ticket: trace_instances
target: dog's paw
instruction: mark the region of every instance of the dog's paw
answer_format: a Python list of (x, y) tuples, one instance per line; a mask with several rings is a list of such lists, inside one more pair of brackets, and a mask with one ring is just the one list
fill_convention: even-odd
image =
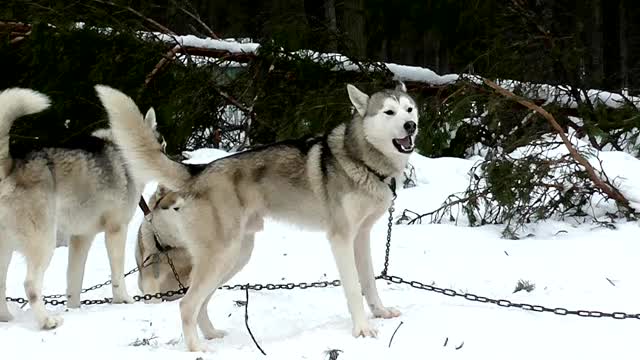
[(390, 307), (380, 307), (382, 308), (377, 308), (372, 310), (373, 315), (377, 318), (381, 318), (388, 319), (400, 316), (401, 314), (402, 313), (398, 310), (394, 308)]
[(0, 312), (0, 322), (8, 322), (12, 320), (13, 320), (13, 316), (7, 311), (5, 312)]
[(63, 323), (63, 318), (59, 316), (47, 316), (41, 323), (40, 325), (41, 329), (46, 330), (51, 330), (60, 327)]
[(224, 337), (228, 334), (227, 331), (215, 329), (211, 329), (213, 330), (202, 331), (204, 337), (208, 340), (222, 338)]
[(204, 344), (198, 341), (197, 341), (187, 345), (187, 350), (190, 352), (210, 352), (210, 350), (207, 345)]
[(127, 294), (114, 294), (113, 301), (111, 301), (115, 304), (130, 304), (134, 303), (134, 298)]
[(353, 336), (357, 338), (360, 337), (372, 337), (374, 338), (378, 336), (378, 330), (373, 326), (367, 322), (365, 322), (361, 324), (355, 324), (353, 328)]

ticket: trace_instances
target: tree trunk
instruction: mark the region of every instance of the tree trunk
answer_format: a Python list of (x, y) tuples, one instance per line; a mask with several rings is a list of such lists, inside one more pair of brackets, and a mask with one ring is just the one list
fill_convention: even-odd
[(620, 54), (620, 71), (621, 85), (623, 89), (629, 89), (629, 65), (628, 58), (629, 46), (627, 32), (628, 23), (627, 22), (627, 15), (625, 5), (625, 1), (621, 0), (619, 6), (619, 32)]
[(324, 0), (324, 9), (326, 22), (329, 33), (329, 40), (327, 45), (328, 51), (337, 52), (337, 38), (338, 34), (335, 4), (335, 0)]
[(350, 47), (349, 45), (351, 55), (361, 58), (366, 58), (367, 39), (365, 31), (364, 0), (344, 0), (344, 7), (343, 26), (342, 26), (351, 42)]
[(604, 75), (603, 31), (602, 10), (602, 4), (601, 0), (592, 0), (591, 7), (591, 16), (588, 22), (589, 26), (585, 29), (589, 34), (589, 49), (590, 59), (588, 60), (590, 76), (587, 77), (591, 80), (589, 85), (593, 87), (600, 87), (603, 85)]

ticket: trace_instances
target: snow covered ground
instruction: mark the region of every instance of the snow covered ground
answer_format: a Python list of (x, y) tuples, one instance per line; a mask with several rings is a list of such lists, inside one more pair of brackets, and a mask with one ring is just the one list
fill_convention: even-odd
[[(340, 349), (338, 359), (604, 359), (636, 359), (640, 350), (640, 320), (595, 319), (530, 312), (471, 302), (384, 281), (378, 281), (383, 303), (403, 311), (401, 317), (389, 320), (373, 319), (380, 331), (377, 339), (352, 338), (350, 318), (341, 288), (249, 292), (250, 328), (270, 359), (328, 359), (327, 350)], [(578, 309), (640, 313), (640, 247), (637, 223), (620, 223), (615, 231), (587, 224), (577, 226), (560, 222), (546, 222), (527, 229), (534, 235), (520, 240), (500, 239), (501, 226), (472, 228), (450, 224), (397, 225), (393, 229), (390, 274), (474, 294), (554, 307)], [(60, 306), (51, 309), (65, 316), (65, 324), (60, 328), (45, 332), (37, 329), (30, 308), (9, 304), (16, 320), (0, 324), (1, 359), (31, 358), (98, 359), (263, 359), (244, 326), (244, 307), (236, 305), (235, 300), (244, 300), (244, 291), (218, 291), (210, 304), (210, 313), (216, 326), (229, 332), (226, 338), (207, 342), (212, 353), (189, 353), (184, 351), (177, 302), (157, 304), (97, 305), (68, 310)], [(328, 244), (322, 234), (304, 231), (268, 220), (263, 232), (258, 234), (252, 260), (230, 283), (305, 282), (336, 279), (337, 273)], [(411, 160), (417, 171), (418, 186), (400, 191), (396, 206), (396, 216), (405, 208), (421, 213), (437, 208), (450, 192), (463, 191), (468, 182), (467, 173), (474, 161), (448, 158), (430, 159), (414, 154)], [(99, 234), (90, 253), (84, 282), (85, 287), (107, 280), (110, 274), (103, 236)], [(64, 293), (67, 247), (57, 249), (45, 279), (44, 293)], [(8, 275), (8, 296), (23, 296), (24, 262), (20, 255), (15, 255)], [(372, 233), (374, 264), (378, 273), (383, 267), (386, 218), (381, 218)], [(130, 226), (125, 270), (135, 267), (133, 253), (136, 232), (143, 215), (138, 211)], [(606, 161), (625, 161), (611, 166), (622, 174), (640, 165), (635, 158), (609, 156)], [(225, 155), (217, 150), (203, 149), (193, 153), (193, 162), (201, 162)], [(109, 297), (112, 291), (108, 287), (83, 294), (83, 299)], [(512, 293), (521, 278), (535, 284), (534, 291)], [(138, 293), (135, 274), (126, 279), (131, 295)], [(640, 184), (625, 183), (627, 187), (640, 189)], [(396, 328), (397, 332), (389, 348), (389, 341)], [(144, 196), (154, 190), (150, 183)], [(148, 339), (148, 345), (133, 345)]]

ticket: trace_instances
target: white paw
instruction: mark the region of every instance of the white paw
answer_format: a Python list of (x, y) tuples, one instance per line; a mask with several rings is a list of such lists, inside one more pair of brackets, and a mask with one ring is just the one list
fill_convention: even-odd
[(7, 311), (5, 312), (0, 312), (0, 322), (8, 322), (12, 320), (13, 320), (13, 316)]
[(205, 331), (203, 331), (203, 336), (208, 340), (222, 338), (228, 334), (227, 331), (215, 329), (211, 330)]
[(129, 295), (125, 293), (126, 294), (114, 294), (113, 301), (111, 301), (115, 304), (130, 304), (134, 303), (134, 298)]
[(49, 330), (54, 329), (62, 325), (63, 323), (63, 318), (59, 316), (49, 316), (44, 319), (44, 320), (40, 325), (43, 330)]
[(364, 322), (360, 324), (355, 324), (353, 328), (353, 336), (357, 338), (358, 337), (362, 336), (363, 337), (371, 337), (375, 338), (378, 334), (378, 330), (373, 326), (367, 322)]
[(402, 313), (398, 310), (394, 308), (390, 307), (380, 307), (382, 308), (377, 308), (372, 310), (373, 315), (377, 318), (381, 318), (388, 319), (400, 316), (401, 314)]
[(198, 341), (196, 341), (189, 344), (188, 343), (187, 350), (190, 352), (210, 352), (209, 347), (204, 344)]

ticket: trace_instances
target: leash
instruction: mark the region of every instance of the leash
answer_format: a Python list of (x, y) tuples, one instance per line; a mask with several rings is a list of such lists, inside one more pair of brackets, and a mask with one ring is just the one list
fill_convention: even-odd
[(172, 260), (168, 253), (168, 251), (172, 249), (172, 247), (163, 245), (161, 244), (159, 235), (152, 222), (152, 213), (143, 196), (141, 194), (139, 202), (139, 206), (143, 212), (146, 221), (148, 221), (151, 227), (153, 233), (154, 243), (158, 252), (150, 255), (145, 260), (145, 262), (152, 257), (154, 258), (153, 264), (155, 264), (154, 269), (154, 274), (157, 278), (158, 274), (159, 258), (160, 254), (164, 254), (176, 280), (177, 280), (180, 290), (180, 291), (184, 291), (186, 289), (183, 283), (182, 283)]

